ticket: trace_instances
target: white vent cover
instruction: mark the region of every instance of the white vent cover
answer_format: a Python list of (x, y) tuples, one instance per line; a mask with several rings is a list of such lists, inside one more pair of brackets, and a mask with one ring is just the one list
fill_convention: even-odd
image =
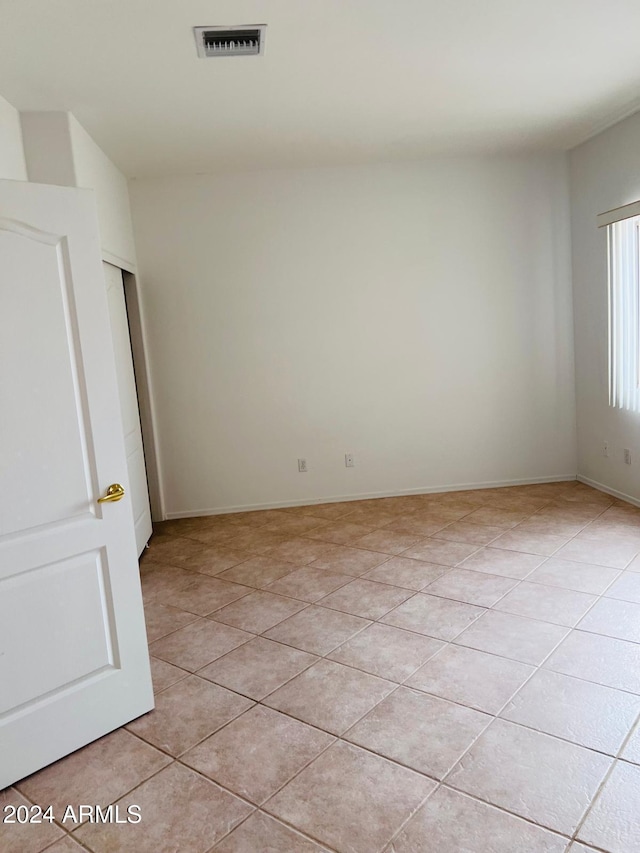
[(207, 58), (225, 56), (240, 56), (259, 55), (263, 54), (266, 25), (256, 25), (254, 26), (210, 26), (194, 27), (198, 56), (202, 58)]

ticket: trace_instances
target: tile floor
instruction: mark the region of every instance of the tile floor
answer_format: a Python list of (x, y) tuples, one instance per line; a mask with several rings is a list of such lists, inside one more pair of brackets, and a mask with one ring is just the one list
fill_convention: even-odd
[(634, 853), (640, 845), (640, 510), (576, 482), (412, 496), (171, 521), (159, 526), (140, 565), (157, 705), (154, 711), (0, 793), (0, 805), (88, 803), (141, 806), (141, 824), (84, 824), (69, 832), (62, 825), (3, 826), (2, 853), (70, 853), (87, 849), (96, 853), (208, 853), (589, 853)]

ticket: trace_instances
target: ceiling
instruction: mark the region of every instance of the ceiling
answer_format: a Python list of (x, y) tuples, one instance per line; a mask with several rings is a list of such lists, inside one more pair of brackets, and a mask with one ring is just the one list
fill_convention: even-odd
[[(127, 176), (181, 174), (238, 169), (419, 159), (430, 154), (569, 148), (640, 107), (639, 0), (346, 0), (50, 0), (0, 0), (0, 93), (20, 110), (70, 110)], [(198, 25), (262, 24), (267, 23), (265, 56), (197, 59), (192, 27)]]

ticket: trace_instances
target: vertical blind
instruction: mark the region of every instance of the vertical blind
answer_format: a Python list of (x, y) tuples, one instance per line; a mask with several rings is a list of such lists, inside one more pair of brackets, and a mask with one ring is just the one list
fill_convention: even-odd
[(640, 306), (639, 292), (640, 278), (640, 215), (607, 224), (608, 242), (609, 371), (609, 406), (634, 411), (640, 411), (640, 359), (639, 342)]

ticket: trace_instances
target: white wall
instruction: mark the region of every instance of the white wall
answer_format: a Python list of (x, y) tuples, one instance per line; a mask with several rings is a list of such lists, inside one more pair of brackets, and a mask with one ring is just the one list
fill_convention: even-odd
[[(274, 505), (347, 495), (388, 493), (576, 475), (567, 169), (563, 154), (519, 159), (465, 159), (396, 166), (358, 167), (132, 181), (130, 186), (137, 252), (143, 279), (166, 509), (169, 515), (244, 506)], [(356, 468), (345, 469), (344, 452), (355, 453)], [(298, 474), (297, 457), (307, 458), (309, 473)]]
[(37, 182), (94, 189), (96, 195), (101, 241), (104, 259), (118, 266), (132, 271), (135, 267), (136, 259), (129, 202), (127, 179), (88, 134), (71, 113), (53, 111), (49, 112), (22, 112), (22, 125), (29, 180)]
[(12, 105), (0, 96), (0, 179), (27, 180), (27, 174), (22, 141), (22, 137), (19, 113)]
[(127, 179), (78, 122), (73, 115), (69, 114), (71, 141), (77, 186), (95, 189), (102, 245), (106, 260), (118, 266), (130, 269), (135, 267), (136, 257), (133, 235)]
[(57, 111), (24, 111), (20, 114), (21, 120), (25, 154), (29, 179), (31, 182), (72, 187), (77, 186), (71, 141), (69, 122), (69, 113)]
[[(640, 199), (640, 114), (636, 114), (570, 152), (572, 237), (578, 442), (578, 472), (585, 478), (638, 500), (640, 496), (640, 415), (610, 408), (608, 404), (607, 259), (606, 229), (596, 228), (596, 214)], [(632, 450), (632, 466), (624, 465), (623, 448)], [(603, 441), (610, 443), (610, 456), (606, 459), (603, 454)]]

